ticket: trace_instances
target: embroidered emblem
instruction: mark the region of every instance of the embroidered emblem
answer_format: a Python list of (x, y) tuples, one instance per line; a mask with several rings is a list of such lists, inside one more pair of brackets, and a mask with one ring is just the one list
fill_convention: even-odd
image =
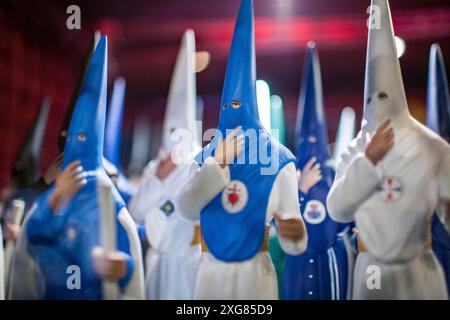
[(244, 183), (238, 180), (233, 180), (227, 186), (222, 193), (222, 197), (221, 199), (223, 208), (229, 213), (236, 213), (242, 210), (246, 206), (248, 199), (248, 191)]
[(173, 214), (174, 210), (174, 206), (172, 202), (168, 200), (160, 207), (160, 210), (168, 217)]
[(311, 200), (307, 202), (304, 212), (303, 216), (305, 221), (308, 223), (313, 224), (319, 224), (325, 220), (326, 216), (326, 209), (322, 202), (321, 202), (317, 200)]
[(403, 186), (402, 182), (398, 179), (394, 177), (385, 177), (383, 180), (382, 184), (377, 189), (379, 195), (383, 201), (388, 202), (394, 202), (400, 199), (402, 195), (403, 191)]

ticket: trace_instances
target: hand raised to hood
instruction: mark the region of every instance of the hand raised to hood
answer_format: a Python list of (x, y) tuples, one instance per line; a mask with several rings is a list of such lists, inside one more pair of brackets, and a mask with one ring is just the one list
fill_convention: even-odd
[(367, 158), (371, 161), (373, 165), (377, 165), (379, 161), (383, 160), (386, 155), (392, 147), (394, 143), (394, 132), (392, 127), (390, 127), (391, 121), (390, 119), (386, 119), (377, 129), (375, 133), (368, 144), (365, 150), (365, 154)]
[(61, 173), (61, 166), (63, 159), (63, 153), (60, 153), (50, 164), (42, 178), (47, 185), (47, 186), (53, 183), (58, 175)]
[(300, 173), (298, 177), (298, 184), (299, 190), (305, 194), (307, 194), (309, 190), (313, 187), (322, 179), (321, 166), (316, 157), (312, 157), (303, 168)]
[(227, 165), (232, 163), (242, 151), (244, 144), (244, 136), (242, 132), (238, 132), (241, 130), (241, 125), (229, 132), (224, 140), (219, 137), (215, 151), (215, 158), (218, 164), (223, 168)]
[(61, 173), (56, 179), (56, 187), (49, 199), (50, 205), (55, 214), (61, 203), (67, 201), (81, 188), (87, 183), (86, 174), (84, 173), (79, 160), (77, 160), (69, 164)]

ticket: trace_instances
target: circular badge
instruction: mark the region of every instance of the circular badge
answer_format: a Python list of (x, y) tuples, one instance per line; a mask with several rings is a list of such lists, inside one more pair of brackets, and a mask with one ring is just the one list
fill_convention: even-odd
[(382, 183), (378, 188), (378, 193), (381, 199), (386, 202), (394, 202), (400, 199), (402, 195), (403, 191), (403, 184), (398, 178), (390, 176), (391, 177), (386, 177), (384, 178)]
[(246, 206), (248, 199), (248, 192), (245, 184), (238, 180), (232, 180), (227, 186), (222, 193), (221, 201), (224, 209), (229, 213), (236, 213), (242, 210)]
[(304, 220), (310, 224), (319, 224), (325, 220), (326, 216), (326, 209), (322, 202), (321, 202), (317, 200), (311, 200), (307, 202), (307, 203), (303, 214)]

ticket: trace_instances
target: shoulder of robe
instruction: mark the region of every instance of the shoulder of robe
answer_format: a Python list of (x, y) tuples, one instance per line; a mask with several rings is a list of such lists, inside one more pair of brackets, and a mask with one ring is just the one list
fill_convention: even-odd
[(296, 178), (298, 174), (301, 174), (301, 171), (297, 169), (294, 162), (288, 162), (280, 171), (280, 172), (284, 171), (290, 174), (293, 174)]

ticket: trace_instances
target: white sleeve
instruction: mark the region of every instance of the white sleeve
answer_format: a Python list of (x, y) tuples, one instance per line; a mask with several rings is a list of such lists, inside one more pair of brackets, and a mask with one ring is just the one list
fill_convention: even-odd
[(442, 163), (439, 171), (438, 178), (439, 205), (437, 212), (438, 215), (443, 224), (446, 228), (450, 234), (450, 155), (447, 156)]
[(359, 135), (351, 144), (343, 155), (340, 163), (337, 168), (335, 179), (327, 198), (327, 207), (331, 218), (337, 222), (348, 223), (354, 220), (354, 215), (361, 204), (369, 198), (373, 193), (382, 180), (383, 176), (381, 170), (373, 165), (365, 155), (364, 151), (364, 147), (361, 143), (361, 135)]
[(198, 221), (200, 212), (219, 192), (223, 190), (230, 181), (230, 173), (228, 165), (222, 168), (213, 157), (208, 157), (205, 161), (204, 165), (200, 168), (197, 164), (193, 164), (193, 173), (189, 180), (182, 189), (176, 200), (176, 205), (179, 209), (179, 213), (185, 218), (192, 221)]
[(303, 224), (303, 238), (297, 241), (293, 241), (279, 237), (280, 245), (285, 252), (291, 255), (298, 255), (304, 252), (307, 247), (308, 237), (307, 233), (300, 210), (298, 195), (298, 185), (296, 169), (294, 163), (289, 163), (279, 172), (274, 184), (274, 189), (275, 187), (278, 193), (278, 201), (277, 210), (281, 212), (282, 217), (288, 218), (294, 216), (299, 216)]

